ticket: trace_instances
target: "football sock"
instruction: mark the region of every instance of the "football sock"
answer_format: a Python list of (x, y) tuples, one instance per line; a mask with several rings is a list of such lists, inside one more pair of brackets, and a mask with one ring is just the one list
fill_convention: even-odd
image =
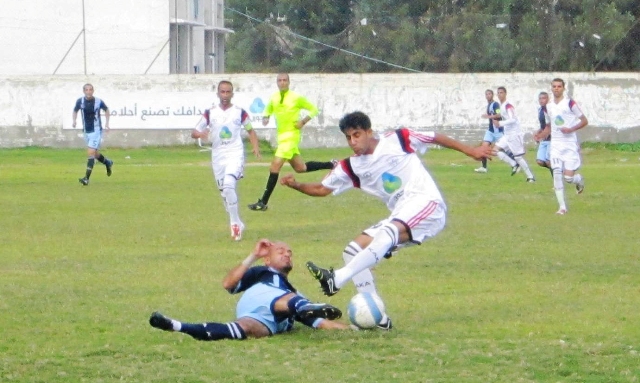
[(236, 185), (237, 181), (235, 177), (231, 175), (225, 175), (223, 186), (221, 193), (226, 211), (228, 212), (230, 219), (230, 224), (238, 224), (241, 222), (238, 211), (238, 198), (236, 190)]
[(512, 167), (516, 165), (516, 162), (512, 159), (503, 151), (499, 151), (498, 150), (497, 155), (500, 159), (508, 164)]
[(577, 173), (573, 175), (573, 184), (579, 185), (580, 184), (583, 182), (583, 179), (581, 175)]
[(553, 182), (556, 196), (560, 209), (566, 209), (566, 205), (564, 197), (564, 188), (562, 170), (559, 168), (553, 168)]
[(239, 326), (237, 322), (231, 322), (227, 323), (204, 323), (200, 324), (190, 323), (181, 323), (179, 331), (187, 334), (198, 340), (209, 341), (214, 341), (224, 339), (240, 339), (238, 340), (246, 339), (246, 335), (243, 329)]
[(334, 280), (336, 287), (340, 288), (355, 275), (364, 270), (370, 268), (384, 259), (384, 256), (390, 249), (398, 244), (399, 236), (398, 228), (392, 223), (385, 223), (374, 236), (372, 241), (366, 248), (361, 251), (346, 265), (342, 268), (335, 271)]
[(272, 173), (270, 172), (266, 187), (266, 188), (262, 197), (260, 200), (266, 205), (267, 204), (274, 189), (277, 184), (279, 173)]
[(299, 308), (305, 305), (312, 303), (312, 302), (305, 298), (299, 295), (296, 295), (288, 301), (287, 306), (288, 304), (289, 313), (293, 314), (294, 313), (298, 313)]
[(85, 178), (89, 179), (91, 175), (95, 162), (95, 161), (94, 157), (88, 157), (86, 171)]
[(519, 157), (515, 157), (515, 160), (519, 166), (523, 169), (528, 179), (529, 178), (534, 178), (534, 176), (531, 171), (526, 161), (522, 156), (517, 156)]
[[(376, 289), (374, 280), (373, 275), (370, 269), (365, 269), (358, 273), (353, 276), (352, 280), (356, 287), (359, 293), (367, 292), (372, 293), (376, 293)], [(343, 251), (342, 255), (345, 262), (345, 265), (350, 263), (353, 259), (362, 249), (355, 241), (351, 241)]]
[(487, 167), (487, 160), (488, 159), (484, 158), (482, 160), (482, 167), (486, 169)]
[(306, 167), (306, 172), (311, 172), (326, 169), (324, 170), (329, 170), (333, 169), (334, 163), (330, 162), (309, 161), (305, 163)]
[(100, 163), (105, 164), (107, 163), (108, 159), (101, 154), (100, 154), (98, 158), (97, 159)]

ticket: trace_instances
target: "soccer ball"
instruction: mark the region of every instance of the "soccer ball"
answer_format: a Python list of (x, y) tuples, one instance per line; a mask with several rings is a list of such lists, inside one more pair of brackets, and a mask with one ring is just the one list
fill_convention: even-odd
[(385, 307), (383, 302), (377, 294), (365, 293), (360, 293), (354, 296), (353, 296), (348, 305), (348, 315), (351, 323), (361, 329), (368, 329), (375, 328), (382, 320), (385, 314)]

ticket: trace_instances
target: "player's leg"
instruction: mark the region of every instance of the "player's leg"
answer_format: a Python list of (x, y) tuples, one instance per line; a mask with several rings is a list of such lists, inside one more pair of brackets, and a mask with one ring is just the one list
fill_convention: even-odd
[[(371, 227), (359, 235), (344, 248), (343, 253), (343, 259), (346, 264), (350, 263), (356, 255), (370, 244), (378, 228)], [(368, 293), (376, 295), (379, 299), (383, 301), (382, 297), (378, 294), (373, 274), (371, 269), (365, 269), (356, 274), (352, 277), (352, 281), (356, 287), (358, 293)], [(393, 327), (391, 319), (385, 312), (382, 319), (378, 326), (378, 327), (385, 330), (389, 330)], [(385, 254), (385, 258), (390, 258), (392, 253), (393, 248)]]
[(538, 146), (538, 149), (536, 155), (536, 161), (539, 166), (543, 167), (548, 168), (552, 177), (553, 177), (553, 170), (550, 164), (550, 159), (549, 155), (550, 149), (550, 141), (541, 141)]
[[(200, 323), (193, 323), (181, 322), (167, 317), (158, 312), (153, 312), (150, 318), (149, 322), (152, 327), (167, 331), (181, 332), (189, 335), (198, 340), (208, 341), (212, 341), (224, 339), (245, 339), (252, 334), (253, 326), (248, 326), (241, 318), (235, 322), (221, 323), (216, 322)], [(268, 334), (268, 330), (261, 325), (264, 330)], [(250, 329), (249, 334), (244, 328)]]
[[(314, 277), (319, 280), (326, 295), (333, 295), (349, 280), (355, 275), (364, 270), (370, 268), (384, 259), (386, 254), (394, 247), (409, 242), (419, 242), (428, 236), (433, 236), (444, 227), (446, 207), (441, 203), (433, 201), (413, 200), (406, 200), (399, 203), (389, 219), (381, 221), (379, 226), (369, 245), (361, 251), (345, 266), (335, 271), (319, 268), (309, 261), (307, 266)], [(414, 232), (416, 228), (420, 229), (418, 238), (414, 237)], [(422, 230), (422, 226), (427, 227)]]
[[(370, 244), (373, 238), (373, 234), (369, 235), (365, 233), (361, 233), (345, 247), (342, 254), (345, 265), (349, 264), (355, 257), (359, 253)], [(370, 269), (365, 269), (353, 276), (352, 280), (358, 292), (361, 293), (365, 292), (377, 294), (377, 291), (373, 275)]]
[(505, 150), (508, 150), (508, 142), (507, 137), (503, 135), (496, 143), (495, 146), (497, 149), (497, 157), (512, 167), (512, 176), (518, 170), (518, 166), (516, 162), (506, 154)]
[(101, 163), (105, 165), (107, 174), (107, 176), (111, 176), (112, 172), (113, 161), (104, 156), (102, 153), (97, 150), (96, 151), (95, 158)]
[[(480, 144), (484, 147), (490, 146), (493, 141), (493, 136), (491, 132), (487, 130), (484, 137), (483, 142)], [(487, 171), (487, 159), (483, 157), (482, 162), (482, 166), (473, 170), (476, 172), (479, 173), (486, 173)]]
[(225, 208), (229, 215), (229, 222), (232, 240), (241, 241), (244, 225), (239, 216), (238, 206), (237, 183), (243, 176), (243, 163), (241, 159), (234, 159), (225, 161), (214, 161), (213, 166), (215, 179), (221, 194)]
[(519, 167), (525, 172), (527, 178), (527, 182), (535, 182), (535, 178), (528, 165), (528, 164), (524, 158), (524, 155), (526, 151), (524, 145), (523, 138), (521, 134), (515, 134), (513, 135), (509, 135), (508, 140), (508, 144), (509, 148), (514, 155), (514, 158)]
[(332, 161), (328, 161), (324, 162), (320, 161), (309, 161), (305, 162), (300, 154), (299, 150), (298, 150), (289, 161), (292, 167), (297, 173), (310, 172), (321, 170), (332, 170), (336, 162)]
[(553, 173), (553, 177), (554, 191), (558, 202), (559, 208), (556, 214), (562, 215), (566, 214), (567, 210), (564, 194), (563, 171), (564, 169), (560, 150), (552, 143), (550, 154), (550, 160)]
[(100, 132), (95, 132), (91, 133), (85, 133), (85, 140), (87, 147), (87, 163), (84, 177), (79, 179), (79, 182), (85, 186), (89, 184), (89, 180), (95, 163), (96, 154), (99, 148), (101, 139)]
[(323, 303), (314, 303), (303, 296), (293, 293), (288, 293), (277, 299), (273, 305), (273, 312), (279, 316), (287, 316), (296, 315), (300, 320), (304, 320), (316, 318), (322, 318), (332, 320), (340, 318), (342, 315), (341, 311), (337, 308), (331, 305)]
[(266, 186), (262, 196), (256, 203), (250, 204), (248, 205), (249, 209), (256, 211), (262, 211), (267, 210), (267, 206), (270, 198), (276, 186), (279, 177), (279, 173), (282, 167), (287, 159), (281, 156), (280, 147), (279, 147), (276, 152), (275, 156), (272, 161), (270, 167), (269, 171), (270, 171)]
[(579, 150), (576, 143), (576, 148), (572, 147), (567, 148), (567, 150), (563, 152), (564, 170), (563, 175), (564, 179), (567, 183), (574, 184), (576, 188), (577, 194), (581, 194), (584, 190), (584, 179), (581, 174), (577, 173), (577, 172), (581, 165), (581, 160)]

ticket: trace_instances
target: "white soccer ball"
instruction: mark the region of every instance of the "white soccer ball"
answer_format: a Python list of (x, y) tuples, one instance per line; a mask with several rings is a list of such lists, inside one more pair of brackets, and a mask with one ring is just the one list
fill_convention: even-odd
[(375, 328), (382, 320), (385, 314), (385, 306), (383, 302), (377, 294), (365, 293), (359, 293), (350, 300), (348, 307), (348, 315), (351, 323), (361, 329), (368, 329)]

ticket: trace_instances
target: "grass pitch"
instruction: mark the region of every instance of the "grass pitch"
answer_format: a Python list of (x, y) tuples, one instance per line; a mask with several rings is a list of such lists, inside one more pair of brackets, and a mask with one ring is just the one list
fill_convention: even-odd
[[(432, 150), (423, 157), (449, 205), (447, 228), (431, 242), (404, 250), (375, 269), (378, 285), (395, 325), (394, 331), (322, 332), (298, 326), (293, 333), (266, 339), (243, 341), (198, 342), (185, 335), (161, 332), (148, 326), (148, 316), (154, 309), (184, 321), (232, 321), (237, 297), (224, 292), (220, 281), (229, 269), (245, 258), (258, 238), (282, 239), (292, 245), (296, 267), (290, 277), (294, 285), (313, 300), (326, 301), (344, 309), (355, 290), (350, 284), (334, 297), (325, 298), (302, 265), (310, 259), (324, 266), (340, 266), (342, 249), (358, 232), (388, 215), (384, 205), (354, 190), (337, 197), (311, 198), (278, 185), (266, 212), (250, 212), (245, 206), (260, 197), (269, 171), (249, 155), (244, 179), (238, 184), (242, 218), (248, 227), (240, 243), (230, 241), (227, 218), (209, 169), (209, 155), (189, 146), (179, 148), (105, 149), (104, 153), (115, 161), (113, 177), (107, 178), (101, 165), (97, 165), (88, 188), (76, 181), (84, 172), (85, 150), (19, 149), (0, 150), (0, 382), (451, 382), (637, 382), (640, 378), (640, 234), (640, 154), (599, 148), (584, 150), (585, 194), (578, 196), (567, 187), (568, 216), (555, 216), (557, 207), (548, 170), (533, 168), (539, 182), (527, 185), (522, 174), (510, 177), (508, 166), (494, 159), (487, 174), (474, 174), (476, 163), (450, 150)], [(303, 150), (304, 159), (325, 160), (349, 155), (347, 150)], [(300, 180), (320, 180), (324, 172), (297, 175)], [(532, 150), (527, 155), (530, 164), (535, 163)]]

